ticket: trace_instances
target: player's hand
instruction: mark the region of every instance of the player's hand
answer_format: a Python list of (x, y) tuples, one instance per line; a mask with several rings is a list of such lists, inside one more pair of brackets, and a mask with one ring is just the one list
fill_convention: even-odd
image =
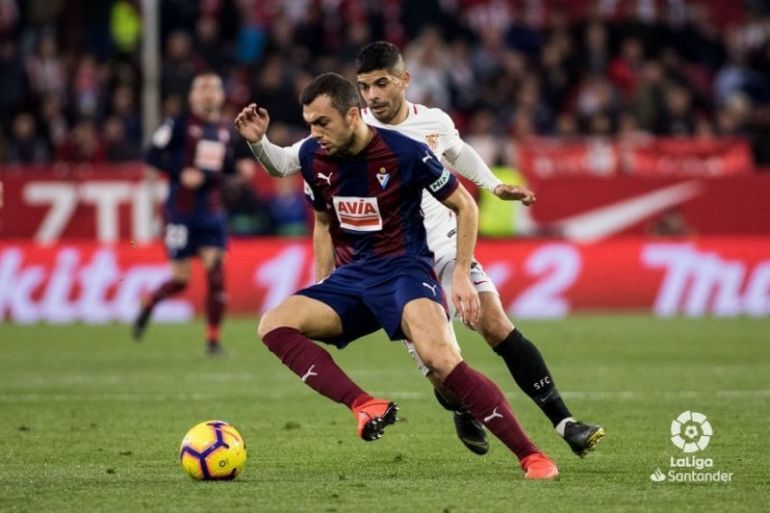
[(249, 142), (254, 143), (259, 143), (265, 134), (269, 125), (270, 119), (267, 110), (259, 107), (253, 103), (241, 110), (235, 120), (235, 126), (241, 136)]
[(205, 177), (203, 171), (193, 167), (187, 167), (182, 170), (180, 177), (180, 181), (183, 187), (193, 190), (197, 189), (203, 184)]
[(472, 284), (468, 273), (456, 268), (453, 277), (453, 295), (452, 300), (457, 312), (459, 312), (462, 322), (475, 329), (480, 315), (480, 301), (478, 293)]
[(526, 206), (533, 204), (536, 200), (534, 193), (524, 186), (517, 186), (506, 184), (499, 184), (494, 190), (494, 195), (503, 200), (512, 201), (519, 201)]

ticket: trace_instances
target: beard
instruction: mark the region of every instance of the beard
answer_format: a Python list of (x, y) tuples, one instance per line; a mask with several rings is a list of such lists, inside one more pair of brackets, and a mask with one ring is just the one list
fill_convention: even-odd
[(350, 156), (350, 149), (356, 141), (355, 132), (351, 131), (351, 132), (348, 138), (340, 144), (336, 152), (339, 155), (346, 156)]

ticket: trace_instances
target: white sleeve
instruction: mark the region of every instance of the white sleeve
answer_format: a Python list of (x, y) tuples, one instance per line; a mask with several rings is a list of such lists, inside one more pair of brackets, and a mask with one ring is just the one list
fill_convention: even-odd
[(270, 176), (279, 177), (285, 177), (296, 173), (300, 170), (299, 153), (299, 149), (306, 139), (301, 140), (291, 146), (285, 147), (278, 146), (268, 140), (264, 135), (259, 143), (248, 143), (253, 154), (256, 158), (263, 166)]
[(503, 182), (496, 177), (478, 153), (473, 148), (462, 140), (462, 147), (459, 152), (452, 154), (448, 151), (443, 155), (451, 165), (456, 170), (462, 175), (481, 187), (491, 192), (499, 185)]
[(464, 143), (450, 116), (440, 109), (431, 109), (431, 112), (436, 115), (440, 128), (439, 136), (441, 140), (440, 148), (444, 148), (443, 154), (449, 159), (453, 159), (462, 149)]

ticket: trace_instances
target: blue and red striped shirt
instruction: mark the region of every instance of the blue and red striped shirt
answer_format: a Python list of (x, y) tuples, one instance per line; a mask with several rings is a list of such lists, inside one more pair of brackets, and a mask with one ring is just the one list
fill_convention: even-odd
[(424, 189), (440, 201), (448, 197), (460, 183), (440, 162), (426, 145), (392, 130), (370, 127), (374, 134), (368, 145), (355, 156), (329, 155), (314, 139), (309, 139), (300, 147), (299, 158), (308, 200), (315, 210), (328, 213), (337, 267), (353, 262), (363, 263), (377, 258), (408, 255), (424, 259), (432, 266), (433, 255), (428, 248), (420, 204)]
[[(169, 193), (165, 205), (165, 215), (169, 219), (204, 217), (224, 212), (221, 197), (221, 190), (225, 175), (234, 173), (234, 161), (232, 145), (233, 135), (228, 122), (210, 123), (190, 113), (166, 120), (154, 133), (151, 143), (145, 152), (144, 160), (149, 165), (164, 172), (169, 178)], [(182, 170), (188, 166), (201, 170), (205, 176), (204, 184), (194, 191), (183, 187), (180, 182)]]

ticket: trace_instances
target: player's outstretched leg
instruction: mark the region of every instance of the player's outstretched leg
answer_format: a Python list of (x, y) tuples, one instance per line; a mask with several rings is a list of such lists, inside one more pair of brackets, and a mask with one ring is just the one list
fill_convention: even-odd
[(336, 402), (341, 403), (350, 408), (357, 420), (357, 435), (366, 441), (376, 440), (383, 435), (384, 428), (396, 421), (397, 405), (393, 402), (374, 398), (358, 387), (336, 364), (328, 352), (301, 334), (296, 328), (281, 327), (272, 330), (262, 336), (265, 345), (306, 384), (321, 394)]
[(142, 338), (152, 314), (153, 310), (158, 303), (168, 297), (183, 291), (187, 285), (187, 281), (182, 281), (172, 278), (162, 284), (150, 295), (143, 299), (139, 311), (132, 324), (132, 335), (134, 339), (138, 341)]
[(573, 452), (582, 458), (591, 451), (605, 435), (603, 426), (584, 423), (574, 417), (559, 394), (551, 374), (542, 355), (536, 346), (523, 335), (519, 329), (514, 327), (506, 315), (497, 295), (492, 293), (481, 293), (482, 309), (479, 331), (492, 348), (504, 361), (518, 386), (528, 395), (550, 420), (557, 432), (567, 443)]

